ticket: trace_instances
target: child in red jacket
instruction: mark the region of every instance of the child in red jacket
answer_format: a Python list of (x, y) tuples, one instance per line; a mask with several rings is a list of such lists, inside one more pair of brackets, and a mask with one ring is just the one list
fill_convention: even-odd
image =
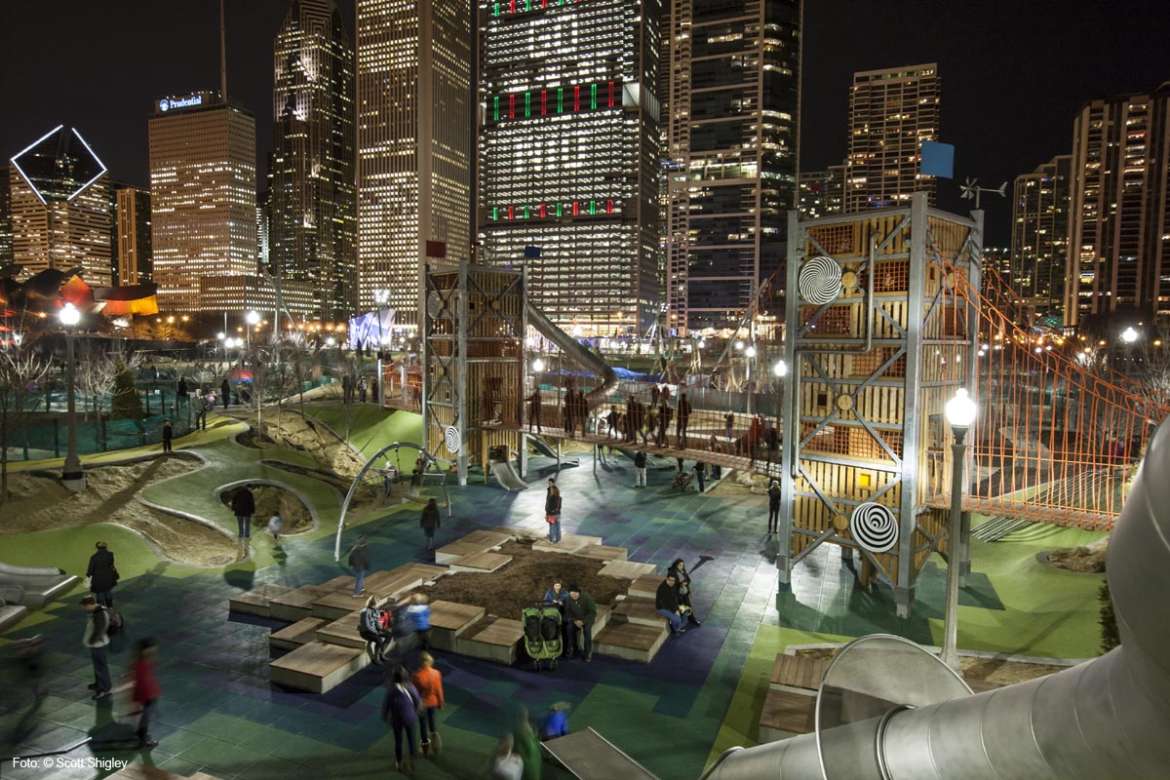
[(152, 748), (159, 744), (149, 734), (150, 717), (161, 692), (155, 671), (155, 659), (158, 643), (152, 638), (144, 638), (137, 643), (136, 654), (131, 666), (131, 673), (133, 684), (133, 700), (140, 708), (140, 718), (136, 733), (139, 741), (139, 748)]

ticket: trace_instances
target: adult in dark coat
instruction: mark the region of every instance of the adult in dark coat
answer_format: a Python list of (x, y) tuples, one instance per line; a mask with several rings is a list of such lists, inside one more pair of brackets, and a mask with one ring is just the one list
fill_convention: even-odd
[(185, 404), (189, 402), (189, 389), (186, 382), (185, 377), (180, 377), (177, 385), (176, 398), (176, 409), (180, 403)]
[(677, 581), (673, 573), (668, 572), (664, 580), (658, 587), (656, 594), (655, 605), (656, 613), (668, 621), (672, 635), (685, 632), (686, 628), (685, 608), (678, 601)]
[[(422, 700), (405, 669), (401, 666), (395, 669), (391, 684), (387, 686), (387, 691), (381, 709), (382, 718), (392, 729), (395, 741), (396, 770), (404, 771), (408, 774), (413, 774), (413, 760), (416, 754), (416, 727), (418, 715)], [(404, 758), (403, 743), (404, 739), (409, 753)]]
[(227, 409), (230, 401), (231, 387), (227, 378), (225, 377), (221, 383), (221, 394), (223, 406), (225, 410)]
[(172, 452), (173, 432), (173, 425), (170, 419), (164, 421), (161, 433), (163, 452), (168, 454)]
[(107, 544), (103, 541), (98, 541), (96, 545), (96, 551), (89, 559), (86, 575), (90, 580), (90, 589), (99, 605), (112, 608), (113, 604), (112, 590), (120, 578), (115, 565), (114, 555), (108, 550)]
[(668, 575), (672, 575), (675, 580), (675, 590), (678, 604), (685, 608), (687, 619), (696, 626), (701, 625), (701, 621), (695, 616), (692, 601), (692, 583), (684, 561), (680, 558), (674, 560), (668, 570)]
[(422, 511), (420, 526), (424, 531), (427, 541), (427, 549), (430, 550), (434, 549), (434, 539), (435, 531), (439, 528), (441, 523), (439, 509), (438, 510), (436, 499), (430, 498)]
[(597, 607), (595, 602), (587, 593), (583, 592), (577, 584), (569, 584), (569, 598), (565, 603), (566, 625), (569, 642), (569, 648), (568, 657), (572, 657), (576, 652), (576, 638), (578, 634), (582, 637), (582, 651), (585, 662), (590, 662), (592, 655), (592, 630), (597, 614)]
[(679, 397), (676, 422), (676, 439), (678, 447), (684, 449), (687, 447), (687, 430), (692, 409), (691, 405), (684, 391)]
[(231, 501), (232, 510), (237, 519), (238, 527), (238, 539), (245, 542), (250, 539), (251, 518), (255, 513), (255, 497), (246, 485), (236, 490)]
[(542, 432), (541, 420), (542, 410), (542, 397), (540, 388), (538, 386), (532, 394), (526, 399), (528, 403), (528, 430), (531, 434), (534, 425), (538, 434)]
[(768, 490), (769, 503), (768, 534), (770, 535), (778, 533), (778, 521), (782, 494), (780, 486), (777, 480), (773, 479)]

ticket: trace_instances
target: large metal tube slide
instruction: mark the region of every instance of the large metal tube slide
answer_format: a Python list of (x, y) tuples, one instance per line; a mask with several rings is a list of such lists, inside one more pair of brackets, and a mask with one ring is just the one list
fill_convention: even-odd
[[(1114, 531), (1107, 558), (1107, 576), (1123, 644), (1102, 657), (1046, 677), (918, 708), (893, 709), (882, 717), (825, 730), (821, 734), (823, 751), (833, 754), (835, 767), (850, 765), (849, 778), (888, 780), (1046, 780), (1085, 780), (1159, 778), (1170, 776), (1170, 585), (1170, 421), (1157, 432)], [(824, 778), (814, 733), (747, 749), (728, 751), (705, 776), (710, 780), (745, 780), (749, 778)], [(844, 780), (839, 769), (826, 780)]]
[(574, 338), (559, 328), (539, 309), (531, 304), (527, 304), (526, 309), (529, 322), (544, 336), (554, 343), (572, 360), (584, 368), (594, 372), (600, 377), (602, 383), (585, 395), (591, 409), (603, 402), (606, 396), (617, 386), (618, 380), (615, 372), (600, 356), (583, 346)]

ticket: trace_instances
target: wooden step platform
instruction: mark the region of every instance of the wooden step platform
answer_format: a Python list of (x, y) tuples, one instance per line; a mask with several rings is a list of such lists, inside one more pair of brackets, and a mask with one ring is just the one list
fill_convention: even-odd
[(614, 614), (616, 619), (625, 622), (652, 627), (660, 627), (667, 624), (666, 620), (656, 612), (654, 600), (640, 598), (628, 597), (614, 603)]
[(327, 621), (316, 617), (308, 617), (281, 629), (270, 633), (269, 644), (272, 649), (291, 650), (315, 640), (317, 630), (328, 623)]
[(593, 637), (593, 648), (595, 653), (646, 663), (651, 662), (669, 635), (669, 631), (664, 624), (656, 628), (632, 623), (619, 623), (615, 621)]
[(574, 554), (581, 556), (597, 560), (610, 561), (626, 561), (628, 554), (627, 548), (600, 544), (586, 545)]
[(271, 584), (262, 584), (248, 591), (239, 593), (229, 599), (229, 611), (265, 617), (270, 617), (270, 603), (271, 599), (282, 596), (293, 590), (286, 586)]
[(469, 628), (484, 618), (487, 611), (482, 607), (441, 600), (436, 600), (430, 603), (431, 611), (430, 621), (431, 625), (430, 642), (436, 649), (454, 652), (457, 638)]
[(767, 693), (760, 715), (758, 733), (758, 742), (770, 742), (814, 731), (815, 725), (815, 695), (770, 689)]
[(450, 565), (462, 558), (477, 555), (488, 551), (495, 545), (490, 543), (475, 543), (460, 540), (455, 542), (449, 543), (435, 550), (435, 558), (436, 564)]
[(313, 616), (313, 604), (330, 592), (319, 586), (303, 586), (274, 597), (269, 600), (269, 617), (290, 622), (295, 622), (307, 617)]
[(500, 546), (509, 541), (516, 539), (516, 534), (503, 530), (493, 530), (481, 529), (470, 533), (456, 541), (477, 544), (486, 544), (492, 547)]
[(637, 577), (630, 586), (628, 590), (628, 596), (633, 597), (655, 599), (659, 585), (664, 581), (664, 575), (648, 574)]
[(312, 615), (327, 622), (335, 620), (345, 616), (357, 608), (363, 607), (371, 591), (367, 588), (367, 594), (363, 594), (356, 597), (352, 594), (352, 584), (350, 589), (346, 591), (327, 593), (312, 603)]
[(780, 653), (776, 656), (770, 678), (770, 689), (798, 693), (816, 692), (832, 659)]
[(317, 641), (351, 648), (364, 649), (368, 643), (359, 635), (358, 628), (360, 610), (356, 610), (346, 615), (333, 621), (324, 623), (315, 630), (315, 637)]
[(544, 552), (569, 553), (577, 553), (587, 546), (602, 544), (602, 537), (581, 535), (567, 533), (562, 535), (561, 541), (556, 544), (551, 543), (546, 539), (541, 539), (533, 543), (533, 550)]
[[(404, 570), (403, 566), (392, 570), (376, 572), (368, 576), (365, 581), (365, 597), (373, 595), (379, 605), (397, 598), (402, 594), (420, 586), (423, 582), (423, 577), (418, 573), (412, 570)], [(359, 607), (364, 605), (365, 599), (357, 600)]]
[(369, 658), (365, 650), (312, 641), (269, 663), (271, 682), (293, 689), (322, 694), (332, 689), (369, 664)]
[(642, 576), (653, 575), (657, 570), (656, 564), (614, 559), (606, 562), (600, 570), (599, 574), (616, 578), (634, 580)]
[(419, 577), (424, 584), (431, 583), (439, 578), (448, 574), (452, 573), (449, 567), (442, 565), (435, 565), (416, 562), (411, 562), (395, 568), (393, 571)]
[(330, 591), (347, 592), (352, 593), (355, 582), (355, 578), (351, 575), (340, 575), (318, 585), (320, 587)]
[(455, 639), (454, 652), (472, 657), (495, 661), (502, 664), (511, 665), (516, 661), (518, 645), (523, 635), (523, 629), (521, 621), (489, 615), (481, 621), (469, 627)]
[(451, 565), (452, 570), (458, 572), (483, 573), (491, 573), (505, 566), (513, 560), (512, 556), (489, 551), (476, 554), (465, 556), (454, 561)]

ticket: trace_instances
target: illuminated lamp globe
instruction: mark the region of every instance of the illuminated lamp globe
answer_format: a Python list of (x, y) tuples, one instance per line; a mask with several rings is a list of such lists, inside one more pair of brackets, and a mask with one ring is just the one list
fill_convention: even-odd
[(532, 362), (532, 371), (536, 373), (544, 372), (545, 368), (545, 363), (542, 358), (536, 357)]
[(331, 347), (335, 346), (336, 342), (334, 337), (331, 336), (326, 338), (326, 346)]
[(80, 322), (81, 314), (74, 304), (70, 303), (66, 303), (58, 313), (58, 318), (61, 323), (69, 328), (75, 326)]
[(773, 372), (776, 377), (782, 378), (788, 375), (788, 366), (784, 360), (779, 360), (773, 367)]
[(965, 388), (958, 388), (954, 396), (945, 404), (945, 414), (948, 422), (954, 428), (966, 429), (970, 427), (977, 415), (977, 406)]
[(253, 310), (246, 313), (245, 320), (249, 326), (255, 326), (261, 321), (261, 315), (257, 311)]
[(735, 349), (739, 351), (743, 350), (744, 346), (744, 342), (741, 340), (737, 340), (734, 345)]
[(748, 346), (745, 351), (745, 355), (749, 358), (754, 358), (757, 353), (755, 346)]
[(1139, 333), (1131, 326), (1125, 329), (1120, 335), (1122, 341), (1127, 344), (1134, 344), (1139, 338)]
[(225, 341), (226, 336), (224, 332), (218, 332), (217, 335), (217, 340), (221, 342)]

